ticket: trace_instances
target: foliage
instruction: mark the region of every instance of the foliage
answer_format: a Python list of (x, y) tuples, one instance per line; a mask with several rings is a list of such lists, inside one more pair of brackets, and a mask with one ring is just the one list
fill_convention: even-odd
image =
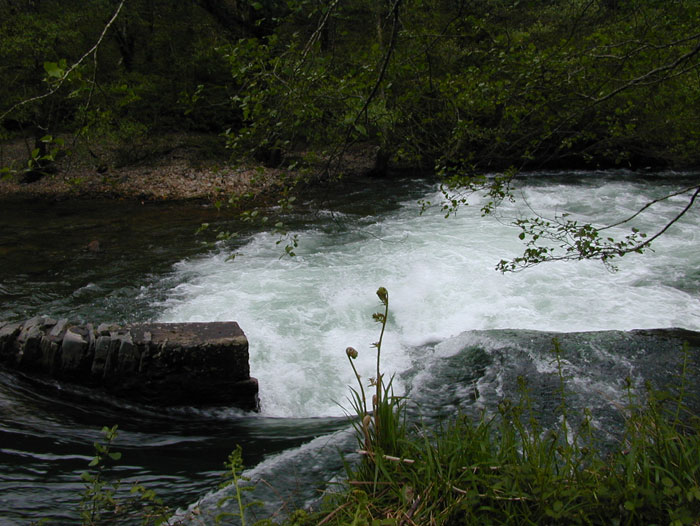
[[(572, 414), (567, 402), (567, 387), (562, 364), (563, 350), (554, 338), (552, 357), (559, 383), (559, 400), (554, 427), (544, 428), (533, 409), (526, 378), (520, 378), (518, 400), (502, 399), (493, 415), (485, 411), (476, 419), (459, 413), (434, 429), (406, 425), (406, 400), (393, 394), (392, 381), (385, 382), (381, 370), (381, 349), (389, 312), (389, 293), (382, 287), (376, 292), (384, 309), (372, 316), (382, 326), (379, 339), (375, 344), (377, 373), (366, 388), (353, 363), (359, 352), (352, 348), (345, 349), (359, 386), (351, 391), (352, 414), (362, 458), (358, 464), (348, 466), (348, 477), (342, 488), (328, 495), (321, 511), (295, 510), (283, 524), (298, 526), (315, 524), (360, 525), (550, 524), (695, 526), (700, 515), (700, 418), (686, 407), (689, 348), (684, 345), (682, 367), (676, 387), (667, 392), (654, 391), (649, 385), (643, 393), (633, 392), (631, 380), (627, 379), (627, 402), (621, 409), (625, 422), (619, 442), (612, 447), (599, 441), (591, 413)], [(144, 524), (163, 524), (170, 512), (151, 490), (135, 484), (126, 496), (119, 483), (108, 477), (108, 463), (119, 460), (121, 455), (111, 449), (117, 434), (117, 426), (102, 429), (106, 441), (95, 443), (95, 456), (82, 477), (86, 484), (80, 507), (81, 525), (119, 524), (128, 519)], [(219, 513), (215, 518), (216, 525), (230, 517), (245, 525), (245, 510), (258, 503), (244, 502), (243, 495), (250, 487), (242, 474), (241, 450), (239, 446), (229, 457), (223, 487), (233, 487), (234, 492), (217, 502), (220, 508), (232, 500), (237, 511)]]
[(128, 144), (135, 139), (142, 139), (151, 131), (185, 130), (219, 132), (230, 115), (225, 106), (228, 98), (225, 66), (216, 51), (217, 46), (225, 41), (220, 34), (217, 21), (195, 2), (167, 2), (156, 0), (78, 2), (49, 0), (29, 3), (0, 2), (0, 71), (6, 80), (0, 88), (0, 125), (7, 136), (32, 137), (37, 139), (45, 135), (70, 134), (89, 143), (95, 140)]
[(235, 450), (229, 455), (226, 465), (228, 471), (223, 475), (228, 478), (221, 486), (221, 488), (232, 487), (234, 491), (233, 495), (223, 497), (218, 501), (217, 505), (220, 509), (224, 504), (230, 500), (235, 500), (236, 508), (236, 512), (221, 512), (216, 515), (214, 523), (218, 526), (225, 523), (221, 522), (228, 517), (236, 517), (241, 526), (246, 526), (246, 509), (251, 507), (260, 505), (260, 502), (255, 501), (243, 503), (243, 492), (252, 490), (253, 486), (245, 483), (250, 482), (247, 478), (242, 476), (241, 473), (243, 471), (242, 448), (238, 445)]
[[(123, 487), (122, 481), (111, 474), (110, 467), (121, 459), (122, 453), (113, 450), (113, 445), (118, 435), (116, 424), (112, 427), (102, 427), (103, 441), (94, 442), (95, 455), (89, 463), (89, 470), (80, 475), (85, 485), (78, 507), (80, 524), (84, 526), (104, 526), (112, 524), (140, 524), (144, 526), (164, 524), (175, 525), (181, 522), (173, 518), (173, 510), (164, 504), (154, 491), (137, 482), (127, 488)], [(237, 511), (220, 511), (214, 518), (214, 524), (219, 525), (232, 523), (226, 519), (235, 518), (234, 524), (246, 525), (246, 509), (260, 505), (258, 501), (244, 502), (243, 493), (255, 488), (240, 474), (243, 470), (242, 451), (238, 445), (225, 462), (226, 470), (222, 475), (225, 479), (220, 488), (233, 487), (233, 494), (220, 499), (216, 504), (219, 509), (223, 508), (227, 502), (233, 500)], [(35, 524), (54, 524), (53, 520), (47, 517), (40, 520)], [(268, 521), (259, 521), (254, 524), (268, 524)]]
[(698, 163), (698, 64), (700, 7), (692, 0), (662, 3), (643, 0), (522, 2), (418, 0), (348, 1), (278, 0), (270, 3), (142, 0), (127, 2), (93, 59), (71, 68), (96, 39), (116, 4), (105, 0), (86, 4), (72, 0), (35, 3), (20, 8), (16, 3), (0, 3), (0, 65), (7, 82), (0, 88), (4, 111), (16, 103), (41, 94), (70, 73), (54, 96), (23, 106), (1, 120), (15, 130), (41, 125), (44, 134), (87, 127), (110, 128), (125, 120), (151, 128), (172, 127), (224, 132), (235, 156), (248, 155), (276, 164), (311, 150), (327, 161), (321, 171), (338, 170), (331, 161), (341, 158), (349, 144), (363, 142), (377, 149), (380, 157), (421, 166), (482, 172), (495, 169), (587, 164), (591, 166)]
[[(669, 4), (636, 0), (621, 2), (516, 2), (415, 0), (378, 3), (356, 0), (352, 2), (288, 2), (289, 10), (268, 36), (237, 41), (226, 53), (238, 91), (232, 99), (243, 126), (226, 129), (227, 143), (236, 156), (249, 157), (273, 165), (309, 166), (298, 179), (341, 176), (343, 160), (351, 146), (360, 143), (377, 156), (371, 174), (384, 175), (391, 164), (432, 169), (443, 178), (448, 215), (466, 202), (465, 195), (484, 190), (489, 198), (481, 211), (490, 215), (502, 200), (512, 198), (509, 188), (512, 176), (520, 170), (539, 168), (680, 167), (697, 166), (700, 89), (697, 73), (700, 62), (700, 8), (696, 1), (680, 1)], [(605, 232), (613, 225), (591, 226), (560, 217), (523, 219), (516, 224), (527, 244), (523, 256), (499, 263), (498, 270), (511, 271), (552, 260), (598, 259), (611, 268), (616, 257), (645, 250), (673, 221), (647, 236), (635, 230), (618, 240)], [(505, 171), (504, 176), (486, 177), (492, 171)]]
[(161, 524), (169, 518), (170, 511), (156, 495), (154, 491), (139, 484), (132, 485), (128, 492), (120, 491), (121, 482), (107, 476), (110, 463), (121, 459), (121, 453), (112, 451), (112, 445), (117, 436), (117, 425), (110, 428), (104, 426), (103, 431), (105, 442), (94, 442), (95, 456), (89, 463), (90, 471), (85, 471), (81, 477), (85, 483), (85, 487), (79, 507), (81, 524), (85, 526), (116, 524), (122, 523), (129, 518), (136, 518), (144, 526)]
[(30, 180), (34, 177), (38, 177), (52, 170), (53, 163), (65, 155), (65, 142), (63, 138), (46, 135), (37, 140), (38, 146), (31, 150), (25, 165), (18, 167), (13, 164), (0, 167), (0, 179), (21, 176)]
[[(345, 490), (328, 497), (326, 511), (294, 517), (290, 524), (385, 524), (389, 525), (410, 524), (451, 525), (458, 524), (605, 524), (646, 525), (650, 524), (695, 525), (700, 514), (700, 418), (687, 412), (684, 398), (688, 348), (684, 348), (684, 367), (679, 388), (670, 394), (647, 390), (643, 399), (633, 393), (628, 381), (628, 402), (624, 410), (626, 423), (619, 445), (611, 451), (598, 443), (590, 412), (573, 419), (567, 405), (566, 381), (562, 369), (562, 350), (554, 339), (553, 357), (559, 379), (558, 426), (545, 430), (531, 406), (526, 379), (521, 378), (519, 400), (502, 400), (495, 415), (484, 412), (478, 420), (460, 414), (433, 431), (418, 427), (411, 431), (398, 425), (391, 439), (391, 455), (379, 447), (365, 425), (357, 426), (359, 443), (369, 453), (358, 467), (351, 471)], [(353, 392), (353, 404), (360, 422), (367, 418), (363, 387)], [(401, 421), (405, 406), (392, 406), (393, 422)], [(356, 350), (347, 349), (351, 362)]]
[[(290, 2), (290, 12), (266, 38), (240, 41), (227, 54), (240, 93), (235, 98), (245, 125), (228, 133), (232, 146), (241, 152), (266, 150), (278, 160), (301, 146), (319, 147), (323, 143), (369, 141), (398, 160), (470, 170), (566, 164), (616, 165), (679, 160), (680, 151), (690, 155), (685, 161), (696, 162), (697, 129), (691, 124), (700, 92), (696, 76), (699, 35), (695, 31), (700, 13), (696, 2), (678, 1), (670, 5), (630, 0), (613, 7), (604, 2), (444, 2), (437, 0), (378, 3), (359, 1), (341, 3)], [(393, 35), (391, 20), (394, 12), (399, 12), (397, 34)]]
[[(483, 211), (490, 214), (509, 195), (509, 177), (485, 177), (488, 173), (542, 168), (691, 167), (700, 165), (700, 76), (700, 4), (693, 0), (662, 2), (643, 0), (530, 1), (358, 0), (183, 1), (147, 0), (89, 2), (47, 0), (32, 3), (0, 2), (0, 71), (7, 80), (0, 88), (0, 136), (33, 138), (27, 150), (29, 164), (37, 147), (44, 158), (42, 137), (69, 133), (87, 143), (106, 140), (120, 145), (119, 163), (136, 163), (148, 156), (148, 139), (157, 131), (187, 130), (221, 134), (235, 161), (249, 160), (291, 170), (282, 185), (289, 191), (303, 182), (340, 177), (354, 147), (375, 158), (371, 175), (383, 175), (394, 165), (434, 171), (444, 179), (449, 212), (465, 203), (464, 194), (485, 189), (490, 198)], [(522, 257), (499, 265), (499, 270), (514, 270), (548, 260), (598, 258), (608, 264), (613, 257), (645, 249), (650, 244), (633, 232), (623, 239), (608, 241), (604, 226), (586, 229), (563, 218), (525, 220), (517, 225), (528, 244)], [(24, 168), (4, 166), (3, 175), (27, 173)], [(556, 241), (564, 252), (553, 253), (542, 240)], [(38, 176), (54, 163), (47, 157)]]
[(389, 294), (383, 286), (377, 290), (377, 295), (385, 311), (373, 314), (373, 320), (382, 325), (379, 340), (372, 345), (376, 350), (376, 377), (370, 378), (368, 389), (373, 388), (374, 392), (371, 398), (371, 407), (368, 402), (368, 395), (365, 391), (362, 380), (353, 362), (358, 357), (358, 351), (350, 346), (346, 350), (346, 354), (355, 375), (359, 390), (351, 389), (351, 404), (356, 418), (354, 422), (361, 451), (366, 458), (362, 465), (368, 478), (379, 477), (382, 463), (379, 459), (386, 455), (396, 455), (400, 449), (399, 442), (405, 433), (404, 399), (393, 394), (393, 377), (385, 382), (381, 368), (381, 348), (388, 318)]

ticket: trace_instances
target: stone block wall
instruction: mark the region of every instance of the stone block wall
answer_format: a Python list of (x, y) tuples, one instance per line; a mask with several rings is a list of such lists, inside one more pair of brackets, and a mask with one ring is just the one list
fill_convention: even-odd
[(0, 322), (0, 363), (27, 374), (43, 375), (58, 380), (103, 390), (116, 396), (152, 405), (233, 406), (252, 411), (259, 409), (257, 380), (249, 375), (248, 340), (236, 322), (187, 323), (155, 323), (123, 326), (104, 324), (94, 327), (90, 324), (73, 324), (64, 319), (57, 320), (41, 316), (19, 323)]

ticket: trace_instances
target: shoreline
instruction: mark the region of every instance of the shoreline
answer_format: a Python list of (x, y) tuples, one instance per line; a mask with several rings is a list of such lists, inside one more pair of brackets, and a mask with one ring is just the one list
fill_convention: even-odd
[[(128, 160), (116, 145), (77, 143), (70, 134), (62, 138), (66, 144), (73, 142), (66, 155), (52, 165), (52, 172), (33, 182), (21, 182), (22, 171), (0, 178), (0, 200), (40, 199), (45, 201), (100, 198), (122, 200), (161, 201), (196, 200), (214, 202), (244, 195), (259, 196), (277, 185), (284, 170), (232, 162), (216, 136), (180, 133), (151, 136), (133, 152)], [(29, 149), (23, 140), (0, 143), (1, 166), (22, 166), (26, 164)]]
[(247, 194), (258, 195), (275, 187), (280, 171), (274, 170), (226, 165), (219, 166), (214, 164), (207, 166), (193, 167), (186, 161), (161, 163), (157, 166), (132, 166), (101, 173), (88, 170), (69, 171), (46, 175), (39, 180), (31, 183), (24, 183), (11, 179), (0, 179), (0, 200), (40, 199), (49, 201), (58, 200), (103, 198), (121, 200), (162, 201), (197, 200), (213, 202)]
[[(54, 173), (48, 174), (33, 182), (20, 182), (21, 173), (0, 177), (0, 200), (38, 199), (48, 201), (79, 199), (96, 199), (135, 200), (156, 202), (167, 201), (201, 201), (212, 203), (238, 198), (266, 200), (270, 194), (275, 195), (288, 183), (290, 174), (299, 173), (297, 169), (265, 167), (261, 164), (237, 163), (230, 160), (221, 150), (210, 151), (208, 155), (200, 151), (194, 142), (214, 139), (183, 135), (169, 140), (159, 137), (153, 140), (176, 144), (165, 151), (152, 152), (147, 160), (118, 164), (115, 160), (114, 148), (107, 145), (92, 148), (99, 151), (100, 155), (76, 149), (53, 165)], [(365, 148), (360, 147), (355, 151), (347, 152), (343, 160), (343, 173), (352, 176), (371, 173), (374, 160), (373, 155)], [(22, 144), (16, 140), (14, 143), (0, 143), (5, 165), (23, 165), (26, 161), (26, 153)]]

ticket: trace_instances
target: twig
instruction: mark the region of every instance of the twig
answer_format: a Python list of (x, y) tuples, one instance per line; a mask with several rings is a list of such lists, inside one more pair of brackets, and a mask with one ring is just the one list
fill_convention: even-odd
[(625, 250), (620, 253), (620, 255), (632, 252), (635, 252), (649, 245), (653, 241), (663, 234), (675, 223), (683, 217), (693, 205), (695, 200), (700, 193), (700, 186), (698, 186), (692, 196), (688, 203), (681, 212), (680, 212), (660, 230), (655, 234), (647, 239), (642, 243), (634, 247)]
[(673, 197), (687, 193), (693, 190), (697, 190), (691, 201), (694, 199), (700, 186), (691, 186), (683, 189), (653, 200), (647, 203), (633, 214), (625, 219), (598, 229), (599, 230), (605, 230), (619, 226), (630, 221), (647, 209), (655, 204)]
[(393, 484), (392, 482), (372, 481), (357, 481), (351, 480), (353, 481), (348, 481), (348, 484), (355, 486), (364, 486), (368, 485), (375, 486), (380, 485), (389, 486)]
[(400, 520), (398, 526), (402, 526), (405, 522), (409, 522), (412, 524), (416, 524), (412, 520), (412, 518), (422, 501), (420, 494), (414, 501), (411, 506), (407, 513), (404, 513), (404, 517)]
[(700, 52), (700, 43), (695, 48), (670, 63), (651, 70), (640, 76), (630, 80), (625, 84), (619, 87), (602, 97), (593, 100), (593, 104), (595, 105), (605, 101), (613, 97), (619, 93), (640, 84), (648, 78), (658, 73), (675, 69), (678, 65), (691, 58)]
[(126, 0), (122, 0), (115, 11), (111, 18), (105, 26), (96, 43), (76, 62), (67, 70), (63, 74), (55, 86), (46, 93), (29, 98), (19, 102), (10, 107), (10, 108), (0, 115), (0, 122), (9, 114), (18, 108), (35, 101), (41, 100), (50, 96), (57, 92), (62, 86), (64, 82), (75, 69), (90, 55), (96, 52), (107, 32), (117, 18)]
[(340, 511), (346, 507), (351, 503), (347, 502), (335, 508), (332, 512), (331, 512), (322, 520), (318, 523), (318, 526), (322, 526), (324, 524), (328, 522)]
[(395, 48), (398, 33), (399, 19), (399, 8), (402, 0), (395, 0), (391, 7), (389, 15), (393, 17), (392, 31), (389, 43), (381, 65), (378, 76), (369, 95), (367, 97), (361, 109), (357, 113), (352, 123), (348, 125), (345, 138), (341, 147), (336, 147), (330, 155), (325, 165), (325, 170), (327, 174), (330, 170), (335, 161), (340, 162), (344, 156), (349, 146), (352, 133), (363, 114), (367, 119), (367, 112), (372, 101), (378, 92), (386, 74), (389, 64)]
[(340, 0), (334, 0), (330, 6), (328, 6), (327, 10), (316, 29), (307, 42), (302, 53), (302, 56), (296, 69), (297, 71), (306, 58), (312, 47), (318, 39), (327, 23), (334, 9), (338, 4)]
[[(382, 458), (389, 461), (398, 462), (409, 464), (414, 464), (416, 461), (412, 459), (404, 458), (388, 455), (382, 455)], [(374, 453), (366, 450), (358, 450), (357, 453), (361, 455), (369, 456), (370, 457), (375, 457)]]
[[(483, 494), (480, 493), (476, 495), (481, 498), (490, 498), (495, 500), (504, 501), (524, 501), (531, 500), (527, 497), (502, 497), (497, 495), (493, 495)], [(463, 495), (467, 495), (469, 492), (453, 485), (452, 484), (451, 489), (456, 492)]]

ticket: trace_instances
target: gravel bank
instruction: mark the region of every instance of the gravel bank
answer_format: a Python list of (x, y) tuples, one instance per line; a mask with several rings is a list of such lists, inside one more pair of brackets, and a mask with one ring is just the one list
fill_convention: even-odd
[(0, 181), (0, 198), (31, 198), (56, 199), (110, 197), (119, 199), (168, 200), (199, 199), (212, 201), (252, 192), (257, 194), (269, 188), (276, 179), (276, 171), (227, 166), (192, 167), (187, 161), (179, 160), (156, 166), (130, 167), (101, 173), (84, 170), (48, 175), (33, 183), (22, 183), (9, 178)]
[[(71, 152), (55, 164), (56, 172), (31, 183), (21, 183), (18, 177), (0, 177), (0, 198), (34, 198), (43, 199), (104, 198), (154, 200), (177, 200), (196, 199), (213, 201), (250, 192), (258, 194), (270, 188), (281, 174), (279, 170), (252, 168), (236, 165), (226, 160), (227, 153), (220, 146), (218, 137), (180, 134), (147, 138), (133, 156), (143, 156), (143, 161), (120, 161), (117, 147), (104, 144), (86, 144), (74, 141), (70, 136), (63, 137)], [(29, 146), (26, 141), (16, 140), (0, 144), (0, 166), (26, 166)]]

